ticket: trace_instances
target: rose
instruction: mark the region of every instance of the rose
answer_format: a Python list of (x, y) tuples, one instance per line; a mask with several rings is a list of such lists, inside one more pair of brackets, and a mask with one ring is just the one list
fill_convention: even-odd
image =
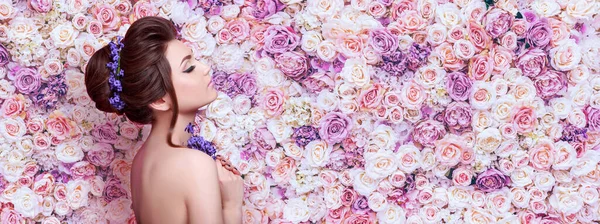
[(464, 102), (456, 102), (456, 101), (449, 104), (445, 110), (443, 119), (445, 124), (451, 128), (456, 130), (468, 128), (471, 124), (472, 114), (471, 107), (468, 103)]
[(89, 162), (97, 166), (101, 166), (104, 167), (108, 166), (115, 156), (113, 148), (110, 144), (104, 143), (96, 143), (92, 149), (87, 153), (87, 158)]
[(86, 161), (78, 161), (80, 162), (76, 162), (70, 169), (72, 176), (77, 177), (81, 177), (94, 175), (96, 169), (93, 165)]
[(84, 158), (84, 153), (81, 148), (74, 144), (70, 142), (65, 142), (58, 145), (55, 150), (56, 156), (59, 161), (66, 163), (71, 163), (79, 161)]
[(287, 200), (284, 208), (283, 209), (283, 218), (290, 221), (295, 223), (304, 222), (308, 221), (310, 217), (310, 211), (307, 202), (300, 198), (292, 198), (288, 200)]
[(14, 206), (15, 211), (19, 212), (23, 217), (29, 218), (33, 218), (38, 215), (41, 211), (41, 205), (43, 198), (34, 192), (26, 186), (22, 186), (14, 193), (12, 203)]
[(291, 51), (289, 52), (285, 52), (276, 56), (274, 61), (277, 63), (277, 67), (287, 76), (292, 79), (296, 81), (301, 81), (306, 77), (308, 69), (308, 64), (306, 55), (299, 52)]
[(461, 12), (457, 5), (452, 3), (443, 3), (445, 4), (438, 5), (436, 8), (436, 17), (435, 19), (437, 23), (440, 23), (450, 28), (458, 25), (462, 23), (462, 19), (463, 17)]
[(542, 18), (536, 21), (532, 24), (530, 26), (525, 35), (526, 41), (531, 47), (538, 48), (542, 48), (546, 47), (549, 43), (551, 39), (552, 35), (552, 30), (549, 24), (548, 19)]
[(31, 68), (23, 67), (19, 66), (14, 75), (15, 78), (13, 82), (14, 85), (18, 91), (24, 94), (30, 94), (36, 91), (40, 88), (41, 84), (41, 77), (39, 73), (35, 70)]
[(533, 131), (535, 129), (536, 125), (537, 118), (535, 112), (532, 108), (523, 106), (519, 107), (516, 107), (513, 111), (512, 122), (515, 126), (516, 129), (518, 133), (525, 133)]
[(540, 74), (546, 67), (547, 61), (547, 57), (546, 53), (542, 50), (537, 48), (533, 48), (525, 52), (525, 53), (518, 57), (517, 65), (521, 70), (525, 76), (534, 77)]
[(109, 202), (114, 201), (112, 200), (118, 199), (128, 194), (127, 193), (126, 191), (119, 180), (115, 178), (111, 178), (113, 179), (109, 179), (105, 184), (104, 192), (103, 194), (103, 198), (104, 198)]
[(510, 178), (506, 176), (499, 171), (495, 169), (492, 168), (485, 171), (486, 172), (480, 173), (477, 177), (476, 184), (477, 188), (485, 192), (492, 192), (502, 188), (511, 184)]
[(541, 170), (546, 170), (550, 168), (554, 162), (555, 155), (553, 141), (546, 139), (541, 139), (529, 150), (529, 156), (530, 162), (532, 167)]
[(469, 63), (469, 69), (468, 73), (469, 77), (473, 78), (473, 79), (481, 81), (485, 81), (489, 79), (494, 67), (492, 58), (486, 53), (482, 53), (482, 54), (477, 55), (470, 60)]
[(472, 169), (469, 168), (465, 166), (461, 166), (461, 167), (454, 169), (452, 173), (452, 181), (454, 185), (463, 186), (467, 186), (471, 185), (472, 179), (474, 174), (472, 170)]
[(9, 62), (10, 60), (10, 56), (8, 50), (2, 45), (4, 44), (0, 44), (0, 67), (2, 67), (6, 66)]
[(362, 92), (359, 101), (360, 106), (363, 108), (373, 109), (379, 107), (383, 98), (384, 91), (386, 91), (382, 88), (384, 87), (379, 84), (375, 84), (370, 88)]
[(391, 174), (396, 170), (397, 166), (394, 155), (391, 151), (387, 150), (380, 150), (380, 151), (368, 156), (370, 159), (366, 160), (365, 169), (366, 174), (371, 178), (375, 179), (379, 179), (384, 178)]
[(350, 118), (345, 114), (338, 112), (330, 112), (323, 117), (320, 122), (319, 126), (319, 134), (327, 143), (331, 144), (335, 144), (340, 142), (346, 138), (349, 134), (352, 129), (352, 123)]
[(436, 141), (440, 139), (446, 135), (446, 131), (442, 123), (434, 120), (426, 120), (416, 125), (416, 126), (412, 133), (412, 137), (414, 141), (426, 147), (434, 147)]
[(496, 92), (492, 85), (489, 84), (489, 82), (479, 81), (475, 81), (472, 87), (472, 89), (469, 97), (469, 101), (473, 109), (480, 110), (486, 110), (490, 108), (496, 99)]
[(552, 67), (560, 71), (566, 71), (574, 69), (575, 67), (579, 65), (581, 58), (581, 51), (580, 47), (576, 44), (574, 40), (569, 40), (571, 41), (566, 41), (562, 42), (558, 47), (553, 48), (549, 51), (550, 59), (550, 63)]
[(534, 84), (536, 88), (537, 92), (540, 97), (544, 99), (548, 99), (552, 98), (561, 93), (567, 86), (567, 79), (564, 73), (552, 70), (547, 70), (542, 73), (534, 79)]
[(436, 142), (436, 146), (435, 151), (436, 160), (442, 165), (447, 166), (453, 166), (458, 164), (463, 154), (466, 150), (466, 146), (460, 137), (453, 134), (448, 134), (442, 139)]
[(369, 36), (368, 43), (374, 50), (376, 52), (383, 55), (389, 55), (398, 49), (398, 40), (392, 34), (389, 29), (381, 28), (379, 29), (374, 29), (369, 32)]
[(457, 101), (465, 101), (469, 97), (472, 85), (472, 80), (467, 77), (464, 73), (460, 72), (455, 72), (447, 74), (446, 88), (448, 93), (451, 98)]
[(113, 30), (117, 28), (119, 23), (121, 22), (121, 20), (113, 6), (109, 5), (100, 5), (96, 7), (95, 7), (92, 12), (94, 16), (97, 20), (101, 22), (102, 26), (107, 30)]
[(252, 75), (248, 73), (236, 73), (232, 75), (229, 78), (236, 83), (236, 85), (241, 93), (249, 97), (251, 97), (255, 95), (258, 89), (255, 77)]
[(492, 38), (496, 38), (507, 32), (511, 28), (513, 24), (513, 16), (508, 12), (502, 9), (494, 7), (486, 13), (485, 18), (485, 29)]
[(469, 41), (464, 39), (460, 39), (456, 41), (455, 40), (453, 47), (456, 57), (462, 60), (468, 60), (472, 58), (470, 57), (473, 57), (475, 53), (475, 48), (473, 44)]
[(322, 60), (326, 62), (333, 62), (337, 57), (337, 53), (335, 43), (330, 40), (325, 40), (321, 42), (320, 42), (316, 49), (317, 56)]
[(491, 44), (492, 43), (491, 39), (486, 32), (482, 26), (471, 20), (468, 24), (467, 28), (468, 36), (470, 37), (469, 40), (474, 45), (477, 52), (484, 50), (482, 49), (487, 49)]
[(49, 116), (45, 126), (46, 126), (48, 132), (51, 136), (56, 138), (60, 140), (65, 140), (66, 138), (76, 134), (76, 125), (74, 121), (68, 120), (61, 111), (56, 111), (49, 115)]
[(272, 15), (273, 15), (282, 9), (285, 5), (278, 1), (272, 0), (259, 0), (252, 3), (252, 16), (253, 16), (258, 19), (261, 20)]
[(5, 100), (0, 108), (2, 112), (3, 117), (14, 117), (18, 116), (23, 115), (23, 112), (27, 110), (27, 102), (23, 95), (19, 94)]
[(359, 59), (351, 58), (346, 61), (340, 75), (344, 80), (357, 86), (361, 88), (366, 86), (370, 81), (370, 70), (366, 63), (366, 60), (361, 58)]
[(99, 142), (108, 143), (112, 143), (112, 144), (116, 143), (117, 137), (117, 128), (113, 126), (113, 125), (109, 123), (105, 123), (105, 124), (95, 126), (91, 133)]
[(25, 134), (27, 130), (25, 126), (25, 124), (22, 118), (17, 116), (18, 117), (10, 118), (5, 118), (0, 121), (0, 134), (9, 142), (15, 142), (20, 140)]
[(600, 109), (591, 107), (587, 107), (584, 111), (585, 113), (588, 125), (588, 126), (592, 131), (596, 131), (600, 130)]
[(499, 41), (502, 47), (503, 47), (509, 50), (514, 51), (516, 48), (517, 50), (517, 37), (516, 33), (512, 31), (508, 31), (502, 36), (501, 36)]
[(52, 1), (46, 0), (29, 0), (28, 2), (28, 6), (37, 12), (42, 13), (46, 13), (53, 9)]
[(577, 192), (571, 192), (566, 189), (558, 186), (554, 188), (552, 195), (548, 199), (549, 204), (555, 209), (561, 212), (568, 214), (572, 214), (576, 213), (583, 207), (584, 203), (582, 199)]
[(273, 26), (269, 26), (265, 32), (264, 47), (265, 51), (272, 54), (279, 54), (294, 50), (299, 44), (300, 38), (291, 27), (287, 26), (275, 25)]
[(285, 104), (286, 98), (283, 91), (281, 89), (275, 88), (270, 88), (272, 89), (268, 89), (264, 97), (263, 104), (263, 108), (269, 116), (274, 117), (280, 115), (283, 111), (283, 105)]
[(459, 59), (454, 53), (454, 50), (452, 46), (448, 43), (442, 43), (442, 44), (436, 47), (435, 49), (435, 53), (440, 56), (441, 61), (442, 59), (443, 67), (453, 71), (456, 71), (464, 67), (465, 65), (464, 61)]

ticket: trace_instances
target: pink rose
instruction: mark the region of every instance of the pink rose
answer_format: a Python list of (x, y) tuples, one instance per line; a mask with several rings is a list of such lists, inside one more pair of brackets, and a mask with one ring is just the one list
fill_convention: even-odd
[(53, 1), (49, 0), (28, 0), (28, 6), (35, 11), (41, 13), (46, 13), (52, 10), (53, 6)]
[(24, 94), (30, 94), (36, 92), (40, 88), (41, 84), (41, 75), (33, 68), (23, 67), (17, 66), (19, 67), (14, 68), (14, 75), (13, 73), (14, 78), (13, 83), (18, 91)]
[(492, 59), (494, 67), (493, 70), (495, 74), (502, 74), (508, 70), (510, 68), (513, 61), (513, 52), (510, 50), (504, 47), (497, 45), (491, 50), (490, 55)]
[(403, 106), (409, 109), (419, 109), (421, 108), (421, 104), (427, 99), (427, 94), (424, 88), (420, 85), (415, 82), (408, 82), (403, 86), (401, 94), (401, 98), (402, 106)]
[(280, 115), (283, 111), (283, 106), (286, 100), (285, 96), (282, 90), (281, 90), (277, 88), (272, 88), (268, 90), (267, 91), (262, 102), (263, 102), (263, 109), (266, 111), (267, 115), (271, 116), (272, 117)]
[(512, 117), (512, 122), (515, 126), (517, 133), (521, 133), (521, 134), (533, 131), (534, 130), (536, 126), (537, 121), (536, 123), (537, 118), (535, 112), (532, 108), (523, 106), (521, 107), (515, 108), (514, 113)]
[(491, 46), (492, 40), (488, 35), (482, 26), (473, 21), (468, 22), (467, 30), (469, 38), (469, 39), (475, 47), (477, 52), (481, 51), (488, 48)]
[(370, 31), (369, 35), (369, 39), (368, 41), (369, 45), (373, 47), (374, 51), (379, 54), (386, 55), (390, 55), (398, 49), (398, 40), (389, 30), (384, 28), (376, 29)]
[(54, 182), (56, 183), (53, 194), (54, 198), (58, 200), (59, 201), (65, 201), (67, 198), (67, 193), (66, 184), (61, 182)]
[(112, 144), (116, 143), (117, 139), (117, 128), (113, 126), (113, 125), (109, 123), (105, 123), (105, 124), (95, 126), (91, 133), (98, 142), (108, 143)]
[(130, 1), (121, 1), (115, 6), (115, 10), (119, 12), (122, 16), (123, 15), (129, 14), (132, 9), (132, 6)]
[(121, 181), (115, 178), (110, 178), (106, 183), (105, 188), (103, 192), (103, 198), (110, 202), (116, 199), (123, 197), (127, 195), (126, 191), (121, 183)]
[(301, 81), (306, 77), (308, 69), (308, 63), (306, 55), (302, 53), (293, 51), (289, 51), (278, 55), (275, 58), (276, 66), (287, 76), (292, 79), (296, 81)]
[(456, 101), (449, 104), (445, 111), (443, 119), (445, 124), (451, 128), (457, 130), (465, 129), (471, 126), (472, 116), (472, 112), (470, 104), (463, 102), (458, 102)]
[(340, 142), (346, 138), (349, 134), (352, 129), (352, 121), (346, 114), (338, 112), (330, 112), (323, 117), (320, 122), (319, 129), (319, 134), (321, 138), (330, 144), (335, 144)]
[(538, 75), (546, 68), (548, 61), (546, 52), (542, 50), (536, 48), (532, 48), (527, 51), (518, 57), (516, 65), (522, 71), (523, 75), (530, 77), (534, 77)]
[(294, 50), (300, 43), (300, 36), (296, 33), (292, 27), (286, 26), (276, 25), (272, 25), (274, 26), (269, 26), (265, 32), (264, 43), (264, 50), (269, 53), (274, 54), (279, 54)]
[[(102, 23), (97, 20), (94, 20), (90, 21), (86, 29), (87, 32), (95, 36), (96, 37), (98, 37), (103, 34), (104, 30), (103, 31)], [(84, 43), (83, 49), (84, 51), (91, 50), (89, 49), (94, 47), (87, 45), (85, 45)], [(86, 52), (86, 55), (92, 55), (90, 54)]]
[(511, 30), (512, 31), (520, 38), (524, 38), (526, 33), (528, 29), (528, 25), (526, 20), (522, 19), (516, 19), (513, 23)]
[(55, 177), (49, 173), (44, 173), (36, 176), (34, 180), (34, 182), (32, 190), (38, 195), (45, 196), (50, 195), (54, 190), (55, 181)]
[(531, 25), (528, 30), (525, 37), (527, 42), (531, 47), (538, 48), (544, 48), (549, 44), (552, 37), (552, 30), (546, 18), (541, 18)]
[(279, 1), (273, 0), (258, 0), (254, 1), (251, 1), (252, 10), (251, 11), (253, 16), (258, 19), (261, 20), (265, 18), (275, 14), (279, 11), (283, 9), (286, 5)]
[(129, 22), (132, 23), (141, 18), (149, 16), (155, 16), (159, 13), (158, 9), (154, 6), (154, 3), (147, 1), (137, 1), (134, 5), (132, 11), (133, 12), (129, 14)]
[(76, 134), (75, 131), (76, 125), (74, 121), (68, 120), (61, 112), (57, 112), (50, 115), (48, 120), (46, 121), (46, 125), (48, 133), (53, 137), (59, 140), (64, 140)]
[(446, 135), (446, 130), (442, 123), (434, 120), (426, 120), (416, 125), (416, 126), (412, 133), (413, 137), (412, 137), (414, 141), (426, 147), (434, 147), (436, 141), (442, 138)]
[(517, 47), (517, 37), (516, 33), (510, 31), (501, 36), (499, 41), (501, 45), (502, 46), (509, 50), (514, 51)]
[(26, 220), (21, 215), (11, 208), (9, 207), (5, 207), (7, 208), (3, 208), (1, 212), (0, 210), (1, 215), (0, 216), (0, 220), (2, 220), (2, 223), (11, 224), (20, 224), (25, 223)]
[(373, 213), (369, 213), (367, 214), (355, 214), (349, 215), (351, 216), (344, 220), (343, 224), (367, 224), (374, 223), (375, 219), (376, 219), (374, 215), (369, 215)]
[(342, 193), (341, 198), (341, 202), (343, 206), (351, 206), (358, 197), (358, 195), (353, 189), (349, 188), (345, 188)]
[(473, 78), (474, 80), (485, 81), (489, 80), (490, 77), (494, 67), (494, 64), (492, 58), (486, 53), (484, 54), (480, 54), (473, 57), (469, 62), (469, 69), (468, 73), (469, 77)]
[(442, 43), (442, 44), (438, 46), (435, 48), (435, 52), (439, 55), (443, 63), (443, 67), (449, 70), (453, 71), (457, 71), (465, 67), (465, 65), (464, 61), (460, 59), (456, 56), (454, 52), (453, 45), (452, 45), (448, 43)]
[(454, 166), (458, 164), (461, 160), (461, 156), (466, 147), (459, 137), (455, 135), (446, 135), (443, 139), (436, 142), (435, 154), (437, 162), (438, 162), (442, 165), (447, 166)]
[(595, 131), (600, 131), (600, 109), (595, 108), (588, 106), (584, 111), (585, 114), (587, 119), (587, 124), (590, 130)]
[(325, 217), (326, 223), (339, 223), (346, 218), (347, 214), (351, 214), (350, 208), (348, 207), (342, 206), (340, 207), (332, 210), (328, 210), (327, 216)]
[(87, 153), (87, 157), (88, 161), (94, 165), (104, 167), (110, 165), (111, 161), (114, 159), (115, 155), (113, 147), (109, 144), (105, 143), (98, 143), (94, 145), (94, 147)]
[(448, 36), (447, 38), (448, 42), (453, 43), (464, 38), (467, 32), (467, 30), (462, 26), (453, 26), (448, 32)]
[(261, 150), (269, 150), (274, 149), (277, 143), (272, 133), (265, 127), (261, 127), (256, 129), (251, 136), (252, 141), (254, 145), (258, 146)]
[(96, 170), (95, 166), (86, 161), (80, 161), (73, 164), (73, 165), (70, 169), (71, 175), (75, 177), (82, 177), (91, 176), (95, 175)]
[(531, 166), (536, 169), (541, 170), (548, 170), (553, 164), (555, 160), (555, 152), (553, 142), (546, 140), (539, 140), (533, 147), (529, 149), (529, 158)]
[(26, 110), (26, 102), (24, 97), (20, 94), (19, 94), (5, 100), (0, 108), (2, 112), (3, 117), (12, 117), (22, 115)]
[(460, 72), (455, 72), (447, 74), (446, 89), (450, 97), (454, 100), (459, 101), (463, 101), (467, 100), (471, 92), (472, 86), (473, 83), (471, 79), (467, 77), (464, 73)]
[(227, 29), (233, 38), (233, 42), (238, 43), (242, 42), (242, 41), (246, 40), (250, 32), (250, 27), (247, 21), (243, 19), (235, 19), (230, 21), (225, 25), (225, 29)]
[(477, 188), (485, 192), (492, 192), (500, 189), (511, 184), (511, 178), (505, 175), (499, 171), (493, 168), (491, 168), (482, 173), (480, 173), (477, 177), (476, 184)]
[(280, 161), (279, 164), (276, 165), (272, 171), (271, 175), (275, 183), (286, 183), (288, 182), (291, 175), (294, 175), (296, 168), (296, 162), (293, 158), (289, 157), (286, 157)]
[(40, 133), (33, 135), (33, 140), (34, 144), (37, 148), (41, 150), (49, 148), (50, 144), (50, 137), (45, 134)]
[(508, 12), (500, 8), (494, 7), (488, 11), (485, 16), (485, 29), (492, 38), (496, 38), (507, 32), (512, 26), (513, 20), (513, 16)]
[(379, 107), (383, 98), (384, 91), (385, 91), (381, 85), (376, 83), (372, 87), (365, 91), (363, 91), (360, 97), (360, 101), (359, 102), (361, 107), (364, 108), (373, 109)]
[(120, 17), (118, 16), (116, 11), (113, 6), (105, 4), (105, 5), (98, 6), (93, 10), (93, 14), (96, 19), (101, 23), (104, 29), (109, 30), (115, 30), (119, 25), (120, 21)]
[(474, 174), (472, 170), (473, 169), (468, 168), (464, 166), (462, 166), (453, 170), (452, 175), (452, 181), (454, 185), (463, 186), (467, 186), (471, 185), (472, 179)]
[(138, 138), (140, 133), (140, 128), (139, 128), (134, 124), (130, 122), (121, 122), (123, 123), (119, 123), (119, 135), (120, 135), (128, 139), (134, 140)]
[(567, 78), (565, 74), (561, 72), (553, 70), (547, 70), (533, 79), (535, 88), (536, 86), (537, 93), (541, 98), (546, 99), (550, 99), (558, 95), (562, 95), (561, 92), (566, 92), (567, 86)]

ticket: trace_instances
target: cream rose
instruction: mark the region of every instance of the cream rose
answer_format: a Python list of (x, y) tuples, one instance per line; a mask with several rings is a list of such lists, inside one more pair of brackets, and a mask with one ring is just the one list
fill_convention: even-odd
[(411, 173), (417, 169), (421, 167), (422, 159), (422, 155), (420, 150), (416, 146), (411, 144), (406, 144), (408, 145), (403, 145), (399, 147), (396, 157), (398, 162), (398, 169), (406, 173)]
[(370, 82), (370, 71), (369, 67), (366, 63), (366, 60), (361, 58), (355, 59), (357, 58), (351, 58), (346, 61), (340, 75), (347, 83), (350, 83), (360, 88), (367, 86)]
[(287, 200), (284, 208), (283, 209), (283, 218), (290, 221), (295, 223), (304, 222), (308, 221), (311, 213), (307, 203), (303, 198), (294, 198)]
[(397, 169), (397, 165), (395, 157), (393, 152), (388, 150), (381, 150), (371, 155), (364, 155), (370, 159), (366, 159), (365, 170), (366, 175), (368, 175), (369, 179), (381, 179), (386, 177), (390, 175)]
[(476, 146), (478, 152), (489, 153), (495, 152), (502, 142), (502, 136), (500, 132), (497, 128), (487, 128), (481, 132), (477, 135)]
[(29, 187), (23, 186), (17, 190), (13, 196), (12, 201), (13, 206), (14, 204), (14, 209), (24, 217), (29, 218), (33, 218), (41, 212), (43, 199), (42, 196), (36, 194)]
[(581, 56), (582, 54), (579, 46), (575, 43), (574, 39), (569, 41), (564, 41), (558, 46), (554, 48), (550, 49), (549, 53), (550, 59), (550, 64), (556, 69), (562, 71), (568, 71), (574, 69), (578, 65), (581, 60)]
[(331, 154), (333, 147), (326, 142), (322, 140), (318, 140), (316, 141), (312, 141), (305, 146), (306, 155), (305, 157), (307, 160), (309, 165), (313, 166), (314, 167), (322, 167), (326, 165), (329, 159), (329, 155)]
[(55, 150), (56, 156), (59, 161), (66, 163), (71, 163), (79, 161), (83, 159), (84, 155), (82, 148), (72, 142), (65, 142), (58, 145)]

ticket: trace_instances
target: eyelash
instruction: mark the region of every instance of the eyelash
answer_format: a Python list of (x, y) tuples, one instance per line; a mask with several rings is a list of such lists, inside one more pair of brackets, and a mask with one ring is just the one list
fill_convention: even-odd
[(184, 71), (184, 73), (189, 73), (194, 70), (194, 68), (197, 66), (190, 66), (189, 68)]

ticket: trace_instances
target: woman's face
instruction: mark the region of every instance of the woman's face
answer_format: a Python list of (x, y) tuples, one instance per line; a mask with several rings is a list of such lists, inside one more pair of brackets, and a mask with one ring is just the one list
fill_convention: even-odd
[(166, 57), (170, 64), (172, 73), (171, 75), (173, 84), (177, 98), (180, 113), (191, 113), (195, 112), (201, 107), (208, 104), (216, 99), (217, 95), (217, 91), (213, 86), (211, 79), (212, 72), (210, 66), (204, 63), (195, 60), (191, 49), (180, 41), (178, 40), (174, 40), (170, 42), (169, 41), (166, 52)]

